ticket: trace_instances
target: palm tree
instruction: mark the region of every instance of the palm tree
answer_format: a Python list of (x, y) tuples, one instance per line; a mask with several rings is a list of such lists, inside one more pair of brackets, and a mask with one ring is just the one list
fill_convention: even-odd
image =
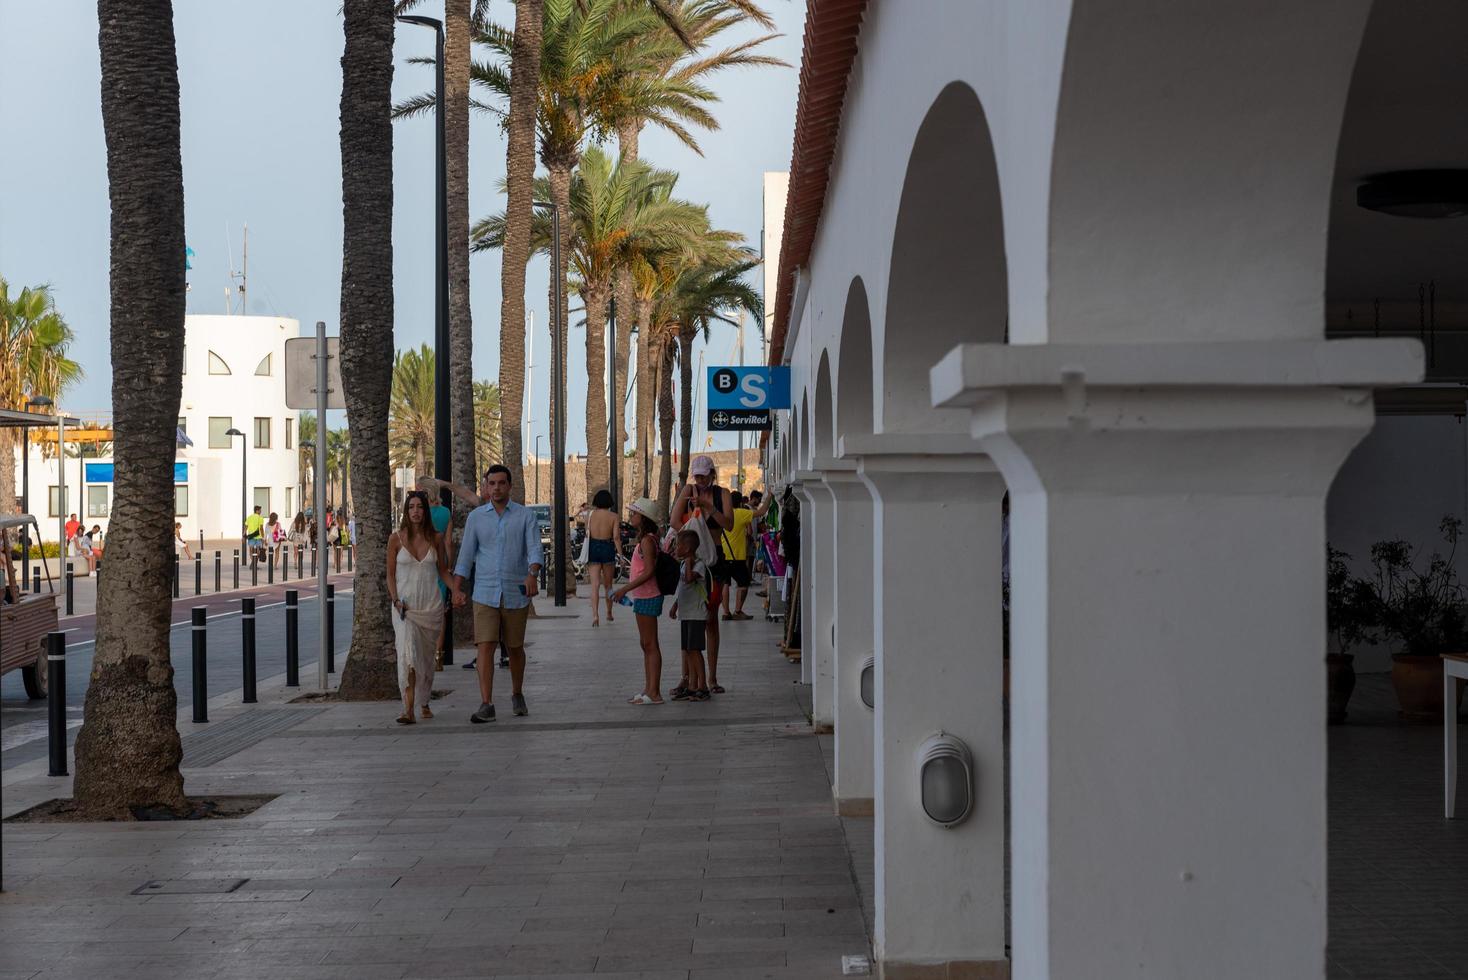
[[(56, 401), (65, 389), (81, 378), (82, 370), (66, 353), (75, 336), (56, 308), (49, 286), (25, 287), (12, 300), (6, 279), (0, 276), (0, 407), (21, 410), (28, 399), (43, 395)], [(0, 500), (0, 514), (13, 513), (17, 499), (15, 465), (20, 430), (0, 430)]]
[(346, 0), (340, 135), (343, 187), (343, 258), (340, 323), (342, 376), (350, 429), (350, 469), (360, 476), (359, 539), (355, 569), (352, 638), (338, 693), (347, 699), (384, 699), (397, 697), (396, 666), (386, 587), (386, 543), (393, 508), (390, 496), (387, 420), (392, 387), (393, 311), (391, 216), (393, 203), (391, 97), (394, 8), (392, 0)]
[(499, 390), (495, 383), (485, 380), (474, 382), (475, 424), (474, 434), (476, 451), (475, 471), (481, 474), (491, 463), (502, 461), (501, 424), (501, 402)]
[[(310, 506), (310, 501), (314, 500), (314, 480), (308, 493), (307, 473), (313, 468), (315, 459), (314, 446), (316, 438), (316, 418), (314, 413), (302, 412), (297, 416), (297, 449), (298, 483), (301, 489), (301, 505), (303, 510)], [(307, 447), (308, 442), (312, 448)]]
[[(606, 484), (609, 476), (602, 336), (605, 330), (607, 309), (616, 270), (634, 257), (644, 260), (665, 253), (691, 253), (708, 226), (705, 209), (671, 197), (678, 176), (670, 171), (657, 170), (642, 161), (614, 161), (599, 147), (587, 149), (572, 182), (569, 205), (571, 231), (569, 264), (585, 308), (588, 346), (586, 424), (588, 449), (587, 485), (591, 490)], [(474, 230), (475, 250), (499, 247), (503, 239), (505, 217), (501, 214), (477, 223)], [(532, 225), (532, 245), (536, 252), (550, 249), (552, 223), (542, 216)], [(541, 192), (548, 191), (548, 180), (536, 182)]]
[(394, 358), (389, 424), (389, 459), (393, 467), (413, 466), (418, 476), (430, 475), (434, 463), (435, 409), (435, 382), (436, 368), (433, 348), (424, 343), (416, 350), (399, 351)]
[(350, 428), (338, 428), (327, 432), (326, 470), (328, 505), (335, 507), (347, 507), (348, 503), (352, 454), (351, 447)]
[(185, 303), (185, 247), (178, 74), (171, 0), (98, 0), (102, 119), (106, 144), (111, 211), (110, 250), (112, 401), (117, 420), (114, 525), (108, 541), (109, 574), (99, 584), (95, 647), (81, 730), (75, 743), (76, 769), (73, 792), (80, 810), (91, 818), (124, 818), (143, 808), (181, 812), (186, 808), (170, 650), (173, 486), (176, 428), (182, 381)]
[[(698, 54), (723, 32), (750, 20), (769, 30), (774, 23), (757, 4), (744, 0), (679, 0), (676, 11), (667, 4), (670, 20), (678, 25), (679, 30), (647, 35), (642, 42), (637, 73), (662, 79), (692, 98), (713, 102), (715, 96), (699, 83), (708, 76), (728, 68), (746, 66), (788, 66), (782, 59), (755, 53), (756, 48), (781, 35), (767, 34), (708, 55)], [(626, 392), (632, 329), (646, 325), (645, 307), (638, 303), (632, 269), (626, 267), (617, 271), (615, 293), (618, 314), (617, 362), (613, 367), (615, 392)], [(637, 98), (613, 105), (607, 113), (606, 129), (616, 134), (622, 158), (638, 159), (640, 132), (649, 120), (646, 108)], [(645, 433), (649, 432), (653, 391), (645, 391), (652, 364), (646, 337), (639, 350), (637, 415), (636, 422), (639, 467), (643, 468), (644, 495), (647, 486)], [(615, 423), (616, 455), (620, 457), (626, 437), (624, 420)]]

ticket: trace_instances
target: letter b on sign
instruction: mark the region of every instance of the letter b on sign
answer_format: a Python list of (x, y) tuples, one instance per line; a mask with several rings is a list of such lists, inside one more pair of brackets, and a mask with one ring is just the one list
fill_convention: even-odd
[(723, 395), (728, 395), (734, 392), (739, 380), (736, 372), (728, 368), (719, 368), (712, 373), (712, 383), (716, 392)]

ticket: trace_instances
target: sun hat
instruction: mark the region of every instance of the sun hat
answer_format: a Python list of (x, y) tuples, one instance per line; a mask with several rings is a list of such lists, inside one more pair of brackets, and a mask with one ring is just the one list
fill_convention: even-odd
[(707, 455), (698, 455), (691, 460), (690, 471), (693, 475), (712, 475), (715, 470), (715, 464), (711, 457)]
[(645, 497), (639, 497), (630, 505), (630, 509), (639, 513), (656, 523), (660, 525), (664, 523), (666, 518), (662, 507), (655, 500)]

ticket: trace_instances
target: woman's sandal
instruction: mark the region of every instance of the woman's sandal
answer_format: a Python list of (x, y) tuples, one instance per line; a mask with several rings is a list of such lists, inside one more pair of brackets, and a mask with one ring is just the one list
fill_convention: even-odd
[(416, 723), (415, 717), (405, 712), (396, 718), (396, 722), (401, 725), (411, 725)]
[(725, 693), (725, 689), (720, 684), (714, 684), (710, 686), (709, 691), (714, 694), (721, 694)]
[(660, 705), (665, 702), (660, 699), (655, 700), (649, 697), (644, 693), (640, 693), (628, 701), (628, 703), (641, 706)]
[(419, 715), (424, 720), (428, 720), (434, 717), (432, 712), (428, 706), (425, 705), (420, 708)]

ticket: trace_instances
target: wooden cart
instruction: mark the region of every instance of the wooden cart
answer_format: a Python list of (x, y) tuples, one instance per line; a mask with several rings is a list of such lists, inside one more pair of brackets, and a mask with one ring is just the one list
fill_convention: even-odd
[[(21, 670), (24, 688), (29, 698), (38, 699), (46, 697), (47, 666), (45, 658), (45, 643), (47, 634), (58, 629), (57, 595), (54, 591), (38, 593), (23, 593), (13, 602), (0, 603), (0, 676), (16, 669)], [(34, 519), (28, 515), (0, 518), (4, 530), (10, 531), (22, 524), (36, 525)]]

